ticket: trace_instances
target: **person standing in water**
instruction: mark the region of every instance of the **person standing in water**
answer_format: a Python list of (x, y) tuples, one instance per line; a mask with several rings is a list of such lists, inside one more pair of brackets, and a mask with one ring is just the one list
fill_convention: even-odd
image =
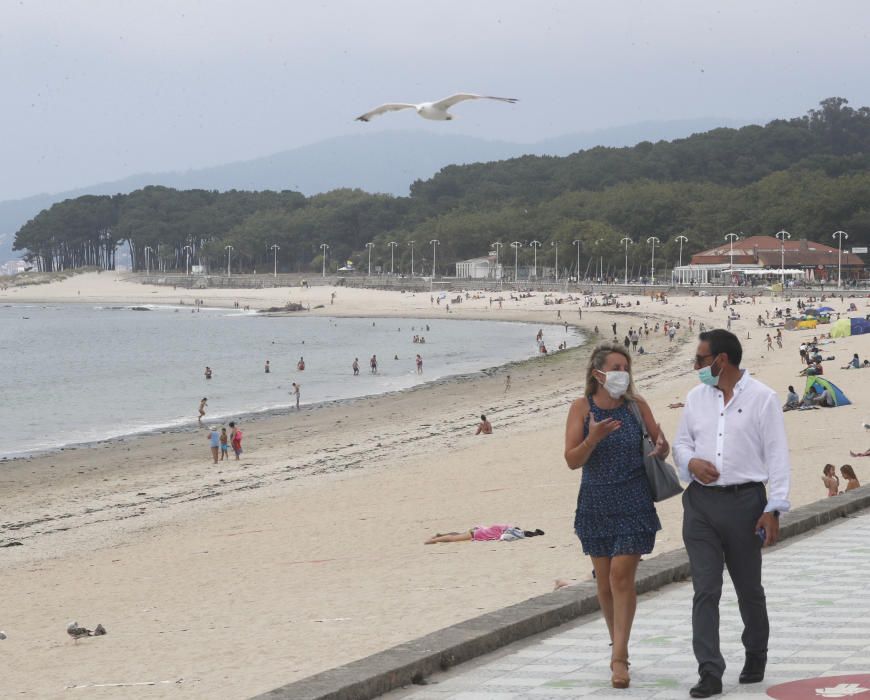
[(293, 390), (293, 394), (295, 398), (296, 405), (296, 409), (299, 410), (300, 408), (300, 391), (301, 387), (298, 383), (294, 382), (292, 384)]
[(207, 380), (210, 380), (212, 377), (212, 371), (210, 367), (206, 365), (204, 375)]
[(202, 423), (202, 418), (206, 415), (206, 410), (207, 398), (203, 397), (201, 400), (199, 406), (199, 412), (198, 421), (201, 426)]
[(264, 370), (265, 373), (270, 373), (270, 361), (268, 360), (266, 360)]
[(422, 374), (423, 372), (423, 360), (420, 354), (416, 354), (416, 364), (417, 374)]
[(373, 354), (372, 359), (371, 357), (370, 362), (371, 374), (377, 374), (378, 365), (376, 355)]
[(359, 365), (358, 358), (355, 357), (355, 358), (352, 365), (353, 375), (358, 377), (359, 373)]
[(304, 359), (305, 358), (301, 357), (297, 364), (297, 370), (300, 371), (304, 371), (305, 369), (305, 364)]

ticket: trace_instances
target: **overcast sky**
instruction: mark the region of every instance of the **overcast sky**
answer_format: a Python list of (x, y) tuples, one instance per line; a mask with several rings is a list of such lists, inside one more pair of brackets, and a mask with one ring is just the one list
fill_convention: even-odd
[[(0, 0), (0, 200), (87, 185), (145, 171), (180, 170), (259, 156), (338, 135), (388, 129), (424, 129), (527, 142), (571, 132), (641, 121), (709, 116), (755, 119), (800, 115), (827, 96), (846, 96), (853, 106), (870, 105), (870, 4), (864, 0), (819, 0), (709, 2), (666, 0), (628, 2), (519, 0), (54, 0)], [(418, 102), (442, 97), (461, 90), (520, 98), (519, 104), (467, 103), (455, 108), (455, 122), (426, 122), (410, 112), (393, 113), (368, 124), (353, 122), (354, 116), (385, 101)]]

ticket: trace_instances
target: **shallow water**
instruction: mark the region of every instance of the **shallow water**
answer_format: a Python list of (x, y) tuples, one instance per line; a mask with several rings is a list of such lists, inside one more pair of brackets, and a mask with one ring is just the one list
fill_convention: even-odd
[[(200, 398), (208, 397), (205, 425), (223, 423), (239, 415), (291, 407), (291, 381), (301, 384), (301, 406), (399, 390), (447, 376), (466, 373), (535, 356), (538, 326), (510, 322), (364, 318), (274, 317), (216, 309), (192, 313), (190, 307), (154, 307), (149, 311), (135, 311), (128, 307), (96, 307), (89, 305), (13, 305), (0, 307), (0, 423), (3, 427), (0, 458), (195, 423)], [(570, 347), (582, 343), (582, 336), (551, 326), (545, 328), (545, 339), (552, 348), (567, 337)], [(375, 353), (380, 363), (377, 376), (369, 373), (369, 359)], [(416, 374), (415, 354), (423, 355), (424, 373)], [(360, 375), (354, 378), (351, 367), (354, 357), (359, 357)], [(295, 363), (304, 356), (307, 369), (298, 372)], [(425, 335), (426, 344), (412, 343), (414, 334)], [(213, 379), (204, 379), (205, 365), (212, 367)], [(268, 358), (272, 373), (263, 372)]]

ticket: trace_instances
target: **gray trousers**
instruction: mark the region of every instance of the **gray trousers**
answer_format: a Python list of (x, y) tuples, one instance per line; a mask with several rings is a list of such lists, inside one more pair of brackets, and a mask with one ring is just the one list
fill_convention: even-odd
[(755, 533), (755, 526), (767, 503), (764, 486), (760, 485), (735, 491), (719, 491), (693, 482), (682, 495), (684, 512), (683, 538), (689, 558), (694, 593), (692, 614), (693, 648), (700, 674), (709, 673), (721, 679), (726, 665), (720, 650), (719, 631), (719, 608), (723, 579), (723, 565), (727, 567), (734, 586), (744, 627), (742, 642), (747, 653), (761, 655), (767, 652), (769, 628), (765, 594), (761, 581), (761, 541)]

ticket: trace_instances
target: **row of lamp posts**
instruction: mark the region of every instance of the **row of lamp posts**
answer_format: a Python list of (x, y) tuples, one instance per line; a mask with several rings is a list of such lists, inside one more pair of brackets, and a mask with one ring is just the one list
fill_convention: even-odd
[[(849, 240), (846, 231), (838, 230), (831, 235), (838, 241), (838, 288), (842, 286), (842, 245), (843, 239)], [(785, 289), (785, 268), (784, 261), (785, 241), (791, 239), (791, 234), (785, 230), (781, 230), (774, 235), (781, 242), (781, 284)], [(729, 273), (733, 276), (734, 241), (741, 239), (738, 233), (727, 233), (724, 239), (729, 242)], [(646, 242), (651, 245), (651, 283), (655, 283), (655, 246), (662, 243), (656, 236), (649, 236)], [(620, 241), (625, 247), (625, 260), (624, 283), (628, 285), (628, 246), (634, 243), (630, 238), (624, 237)], [(514, 241), (509, 244), (515, 251), (515, 270), (514, 279), (518, 280), (518, 254), (523, 242)], [(537, 250), (542, 245), (540, 241), (534, 240), (529, 243), (534, 252), (534, 277), (537, 278)], [(325, 277), (327, 251), (330, 245), (323, 242), (320, 246), (322, 253), (322, 276)], [(686, 235), (678, 235), (675, 240), (679, 243), (679, 266), (682, 267), (682, 254), (683, 244), (688, 242)], [(270, 248), (273, 252), (273, 275), (277, 278), (277, 253), (281, 247), (274, 243)], [(190, 256), (194, 249), (189, 245), (185, 245), (182, 250), (186, 255), (186, 273), (190, 275)], [(394, 253), (398, 242), (392, 241), (388, 243), (391, 256), (390, 274), (394, 275)], [(576, 248), (577, 279), (579, 280), (580, 249), (581, 241), (573, 239), (572, 243)], [(231, 276), (231, 254), (234, 249), (233, 245), (226, 245), (227, 257), (227, 277)], [(432, 277), (434, 278), (436, 267), (436, 248), (441, 242), (437, 239), (432, 239), (433, 255)], [(155, 249), (145, 245), (146, 271), (150, 275), (150, 255)], [(368, 252), (368, 275), (371, 276), (371, 253), (374, 243), (369, 241), (366, 245)], [(556, 242), (551, 242), (555, 255), (556, 282), (558, 282), (558, 247)], [(496, 250), (496, 268), (498, 270), (501, 242), (496, 241), (491, 244)], [(411, 277), (414, 273), (414, 240), (408, 242), (411, 249)]]

